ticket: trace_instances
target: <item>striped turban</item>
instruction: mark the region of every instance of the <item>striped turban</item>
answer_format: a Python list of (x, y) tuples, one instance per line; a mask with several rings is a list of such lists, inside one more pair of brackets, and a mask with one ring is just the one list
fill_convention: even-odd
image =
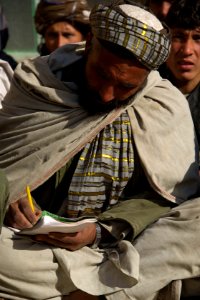
[(168, 58), (170, 47), (170, 36), (168, 28), (164, 28), (161, 22), (152, 14), (148, 11), (136, 5), (126, 4), (110, 4), (112, 5), (104, 4), (98, 4), (91, 10), (90, 19), (93, 35), (97, 38), (120, 46), (125, 48), (130, 52), (144, 65), (150, 70), (158, 68)]
[(37, 32), (43, 36), (47, 28), (51, 25), (57, 22), (61, 22), (66, 21), (73, 24), (74, 22), (82, 24), (82, 26), (87, 25), (89, 26), (89, 18), (90, 10), (86, 0), (40, 0), (40, 1), (37, 7), (34, 19), (35, 21), (35, 27)]

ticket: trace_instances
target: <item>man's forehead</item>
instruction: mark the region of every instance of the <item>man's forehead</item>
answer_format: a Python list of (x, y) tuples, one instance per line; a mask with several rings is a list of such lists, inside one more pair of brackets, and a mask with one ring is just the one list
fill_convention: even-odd
[(136, 57), (132, 54), (131, 53), (129, 57), (121, 56), (116, 52), (111, 50), (113, 49), (109, 49), (104, 45), (96, 39), (94, 39), (93, 46), (92, 54), (97, 65), (107, 68), (106, 67), (111, 65), (116, 67), (117, 68), (122, 68), (118, 70), (121, 74), (123, 72), (124, 68), (126, 69), (129, 67), (136, 66), (141, 68), (146, 69), (146, 67), (140, 63)]
[(92, 63), (93, 67), (97, 73), (105, 79), (117, 82), (119, 83), (117, 84), (125, 87), (133, 87), (139, 83), (142, 78), (148, 76), (149, 70), (135, 59), (130, 60), (121, 58), (104, 48), (102, 46), (102, 51), (97, 51), (93, 51), (94, 55), (92, 58)]

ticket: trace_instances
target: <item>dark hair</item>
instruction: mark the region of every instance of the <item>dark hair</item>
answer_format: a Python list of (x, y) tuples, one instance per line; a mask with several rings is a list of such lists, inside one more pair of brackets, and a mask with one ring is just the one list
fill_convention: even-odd
[(0, 30), (0, 50), (2, 50), (6, 47), (9, 37), (9, 33), (8, 28), (4, 28), (6, 29)]
[(165, 21), (167, 25), (171, 28), (196, 29), (194, 28), (200, 27), (200, 0), (175, 0), (172, 4), (166, 17)]

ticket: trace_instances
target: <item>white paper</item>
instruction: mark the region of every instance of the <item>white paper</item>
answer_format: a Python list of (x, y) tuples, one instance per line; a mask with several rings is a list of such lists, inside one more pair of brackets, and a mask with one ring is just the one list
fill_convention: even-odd
[(19, 234), (26, 235), (47, 234), (50, 232), (73, 233), (81, 230), (90, 223), (93, 223), (97, 221), (95, 218), (85, 218), (81, 220), (75, 221), (69, 222), (71, 221), (64, 222), (56, 220), (52, 217), (47, 215), (43, 215), (39, 220), (32, 228), (26, 228), (28, 229), (19, 230), (14, 228), (10, 228), (14, 231)]

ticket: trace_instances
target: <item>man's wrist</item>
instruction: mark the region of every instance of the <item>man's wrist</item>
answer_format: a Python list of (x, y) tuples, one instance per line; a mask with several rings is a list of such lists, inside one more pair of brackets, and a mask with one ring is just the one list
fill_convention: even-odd
[(94, 249), (98, 247), (101, 240), (102, 235), (101, 234), (101, 226), (97, 223), (95, 223), (96, 227), (96, 237), (92, 245), (91, 246), (92, 249)]

